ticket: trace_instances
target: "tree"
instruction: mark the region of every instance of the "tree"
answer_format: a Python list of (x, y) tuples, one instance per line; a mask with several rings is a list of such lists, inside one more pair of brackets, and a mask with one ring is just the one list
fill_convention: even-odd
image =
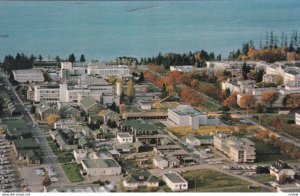
[(33, 115), (36, 111), (36, 107), (33, 105), (32, 104), (30, 111)]
[(262, 69), (260, 69), (260, 70), (256, 72), (256, 76), (255, 77), (256, 83), (259, 83), (263, 81), (264, 70)]
[(129, 98), (130, 102), (131, 102), (134, 96), (134, 84), (131, 78), (127, 83), (127, 97)]
[(271, 91), (266, 91), (262, 93), (262, 101), (267, 104), (268, 104), (271, 109), (273, 103), (277, 100), (279, 96), (277, 92)]
[(191, 86), (193, 87), (197, 87), (198, 83), (198, 80), (194, 79), (191, 81)]
[(163, 84), (161, 91), (161, 93), (160, 98), (163, 99), (168, 96), (168, 95), (165, 84)]
[(223, 102), (224, 105), (228, 107), (235, 107), (237, 104), (237, 96), (235, 93), (226, 98)]
[(143, 70), (140, 74), (140, 76), (138, 80), (138, 82), (144, 82), (145, 78), (144, 77), (144, 73)]
[(59, 56), (56, 56), (55, 58), (56, 62), (61, 62), (61, 60)]
[(248, 79), (248, 75), (247, 75), (250, 71), (250, 67), (244, 62), (242, 66), (242, 75), (245, 81), (246, 80)]
[(244, 108), (248, 110), (255, 107), (256, 101), (257, 101), (255, 97), (252, 95), (245, 95), (241, 97), (240, 100), (239, 106), (242, 108)]
[(264, 129), (265, 130), (260, 130), (258, 134), (257, 135), (257, 139), (262, 140), (260, 141), (264, 141), (264, 140), (269, 138), (269, 131)]
[(109, 75), (107, 79), (109, 83), (110, 82), (112, 84), (114, 84), (117, 80), (116, 76), (110, 75)]
[(40, 54), (38, 57), (38, 58), (40, 62), (44, 59), (43, 58)]
[(76, 58), (74, 54), (73, 53), (69, 55), (68, 61), (72, 63), (73, 64), (76, 60)]
[(56, 122), (60, 119), (60, 116), (56, 114), (52, 114), (48, 116), (47, 120), (48, 124), (52, 124)]
[[(84, 54), (81, 54), (80, 58), (80, 62), (85, 62), (86, 60)], [(75, 60), (74, 59), (74, 61), (75, 61)]]

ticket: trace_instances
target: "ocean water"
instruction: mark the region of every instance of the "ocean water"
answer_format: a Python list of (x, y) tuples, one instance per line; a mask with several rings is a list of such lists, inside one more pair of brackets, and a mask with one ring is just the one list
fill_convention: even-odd
[(300, 31), (300, 0), (201, 0), (197, 1), (44, 1), (0, 1), (0, 60), (5, 55), (20, 52), (27, 54), (41, 54), (45, 58), (59, 56), (65, 59), (71, 52), (78, 56), (83, 53), (87, 59), (109, 60), (124, 55), (138, 57), (156, 55), (160, 52), (186, 52), (204, 49), (227, 56), (229, 52), (240, 47), (243, 41), (254, 40), (257, 45), (261, 37), (265, 37), (267, 31), (272, 30), (280, 36), (282, 31), (289, 34), (294, 30)]

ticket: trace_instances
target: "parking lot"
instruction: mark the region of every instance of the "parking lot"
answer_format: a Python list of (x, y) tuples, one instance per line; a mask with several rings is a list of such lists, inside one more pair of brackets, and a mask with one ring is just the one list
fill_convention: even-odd
[(5, 136), (0, 136), (0, 182), (0, 192), (11, 192), (18, 191), (17, 187), (18, 185), (19, 179), (17, 179), (16, 172), (12, 165), (12, 161), (10, 156), (12, 149), (11, 145), (9, 143), (4, 137)]

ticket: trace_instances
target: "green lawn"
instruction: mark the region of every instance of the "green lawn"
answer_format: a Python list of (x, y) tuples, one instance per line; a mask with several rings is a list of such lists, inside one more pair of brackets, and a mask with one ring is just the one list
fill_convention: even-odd
[(194, 171), (190, 171), (182, 175), (188, 181), (189, 191), (192, 192), (251, 192), (256, 191), (260, 192), (262, 191), (266, 191), (268, 190), (260, 189), (250, 189), (247, 187), (251, 184), (249, 183), (241, 180), (213, 170), (198, 170)]
[(67, 163), (72, 161), (73, 157), (72, 153), (68, 152), (63, 152), (58, 148), (57, 143), (56, 145), (53, 141), (49, 141), (47, 137), (48, 143), (53, 152), (57, 157), (59, 162), (62, 163)]
[(66, 164), (62, 165), (63, 168), (65, 173), (68, 177), (71, 182), (79, 182), (83, 181), (83, 179), (80, 173), (80, 167), (75, 164)]
[(279, 159), (287, 161), (291, 160), (291, 158), (286, 154), (282, 154), (279, 149), (271, 145), (258, 140), (255, 138), (250, 138), (256, 145), (256, 163), (273, 163)]
[(256, 175), (249, 177), (252, 179), (260, 183), (268, 183), (270, 181), (274, 181), (275, 179), (275, 177), (273, 176), (268, 175), (270, 174), (256, 174)]
[(206, 101), (204, 104), (204, 108), (208, 111), (219, 111), (220, 105), (217, 105), (209, 101)]

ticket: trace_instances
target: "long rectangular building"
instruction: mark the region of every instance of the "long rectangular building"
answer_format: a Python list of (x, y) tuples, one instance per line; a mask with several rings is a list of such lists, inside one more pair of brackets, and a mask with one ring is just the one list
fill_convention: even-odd
[(13, 70), (12, 72), (15, 80), (21, 83), (32, 82), (44, 82), (44, 78), (43, 74), (40, 70), (36, 69), (23, 69), (21, 70)]

